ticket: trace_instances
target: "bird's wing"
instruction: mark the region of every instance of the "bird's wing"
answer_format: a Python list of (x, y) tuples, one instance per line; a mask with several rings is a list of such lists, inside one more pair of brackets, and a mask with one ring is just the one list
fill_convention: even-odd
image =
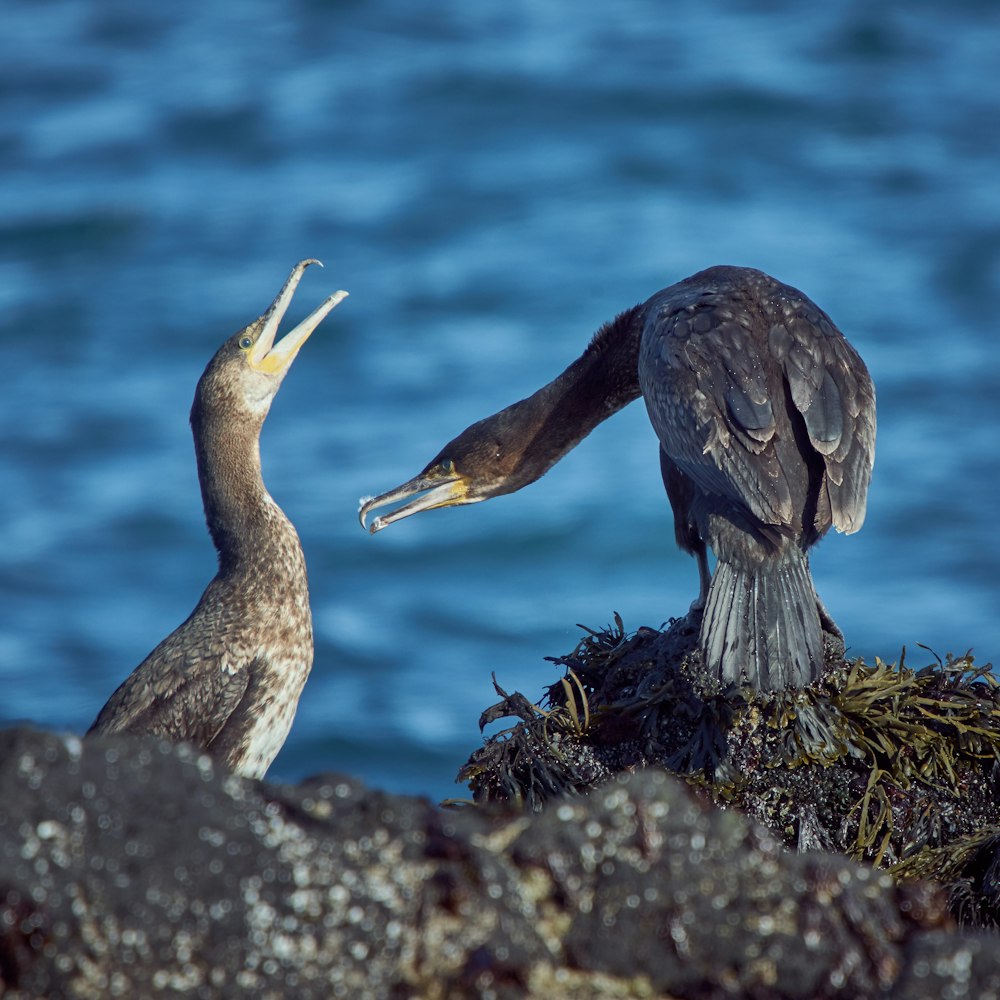
[(770, 445), (776, 428), (769, 368), (748, 330), (748, 316), (711, 297), (683, 310), (667, 309), (655, 316), (647, 362), (653, 366), (643, 376), (645, 398), (660, 442), (675, 463), (702, 490), (747, 507), (764, 524), (785, 525), (794, 517), (786, 473)]
[(162, 642), (113, 694), (91, 728), (92, 732), (125, 732), (153, 734), (173, 741), (187, 741), (207, 748), (220, 732), (245, 693), (250, 682), (250, 663), (236, 657), (202, 649), (178, 639), (179, 630)]
[[(669, 303), (651, 316), (646, 357), (653, 370), (642, 376), (653, 425), (669, 455), (700, 489), (746, 506), (763, 524), (790, 525), (795, 515), (791, 482), (802, 475), (794, 443), (776, 441), (777, 417), (785, 408), (783, 381), (787, 381), (793, 406), (801, 413), (812, 446), (824, 458), (829, 504), (818, 517), (842, 531), (856, 531), (863, 519), (874, 448), (875, 425), (874, 390), (864, 364), (825, 314), (805, 297), (784, 286), (763, 314), (725, 296), (703, 296), (679, 309)], [(759, 324), (765, 335), (754, 336), (750, 325)]]
[(829, 505), (829, 524), (846, 533), (857, 531), (865, 519), (867, 493), (873, 467), (876, 429), (875, 389), (864, 362), (824, 312), (803, 296), (788, 289), (776, 302), (777, 310), (768, 334), (769, 352), (781, 362), (793, 404), (802, 415), (812, 447), (824, 458), (826, 476), (824, 484)]

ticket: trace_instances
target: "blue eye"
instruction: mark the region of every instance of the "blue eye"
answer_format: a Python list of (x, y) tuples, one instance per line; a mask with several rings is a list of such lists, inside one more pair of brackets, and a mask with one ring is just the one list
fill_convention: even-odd
[(240, 337), (239, 346), (243, 349), (250, 349), (253, 345), (253, 341), (251, 337), (247, 336)]

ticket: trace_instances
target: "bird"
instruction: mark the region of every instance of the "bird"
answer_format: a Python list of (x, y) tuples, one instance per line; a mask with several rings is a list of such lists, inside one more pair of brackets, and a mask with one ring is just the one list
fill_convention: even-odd
[[(722, 265), (708, 268), (659, 291), (600, 327), (581, 356), (537, 392), (472, 425), (443, 447), (417, 476), (391, 491), (360, 501), (361, 526), (373, 510), (409, 501), (372, 519), (371, 534), (422, 510), (475, 503), (520, 489), (538, 479), (601, 422), (641, 396), (658, 439), (660, 472), (673, 514), (676, 543), (698, 561), (699, 593), (690, 610), (701, 615), (698, 639), (705, 676), (765, 691), (804, 687), (821, 676), (824, 666), (824, 630), (843, 638), (816, 593), (809, 567), (808, 551), (831, 529), (855, 533), (864, 521), (876, 444), (875, 388), (864, 362), (826, 313), (800, 291), (754, 268)], [(714, 573), (709, 566), (708, 549), (716, 556)]]
[(197, 385), (190, 417), (207, 528), (218, 554), (218, 570), (189, 617), (156, 646), (113, 693), (86, 734), (150, 734), (169, 741), (195, 744), (242, 777), (262, 778), (287, 738), (313, 659), (313, 638), (305, 558), (295, 528), (267, 491), (262, 478), (259, 436), (273, 399), (303, 344), (324, 318), (348, 294), (342, 290), (330, 296), (301, 323), (275, 343), (278, 328), (306, 268), (321, 262), (311, 259), (298, 262), (265, 314), (226, 340), (208, 364)]

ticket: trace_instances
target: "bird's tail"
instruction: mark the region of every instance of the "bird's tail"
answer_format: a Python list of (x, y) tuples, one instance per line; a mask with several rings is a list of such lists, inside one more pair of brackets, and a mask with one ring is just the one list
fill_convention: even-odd
[(796, 548), (783, 554), (784, 560), (779, 566), (772, 560), (749, 568), (720, 560), (713, 575), (703, 615), (700, 639), (706, 668), (726, 682), (740, 682), (742, 678), (758, 689), (773, 690), (804, 686), (819, 676), (823, 665), (823, 639), (817, 599), (805, 554)]

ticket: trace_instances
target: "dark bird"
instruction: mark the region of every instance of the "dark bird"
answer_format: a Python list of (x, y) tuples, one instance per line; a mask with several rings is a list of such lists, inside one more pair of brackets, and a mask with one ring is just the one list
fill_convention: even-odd
[[(660, 443), (661, 473), (673, 511), (677, 545), (697, 558), (701, 590), (693, 608), (702, 610), (700, 641), (706, 671), (722, 679), (770, 690), (805, 685), (820, 675), (824, 661), (823, 628), (840, 635), (814, 590), (807, 552), (831, 527), (850, 534), (862, 526), (874, 456), (875, 390), (863, 361), (824, 312), (801, 292), (754, 269), (720, 266), (700, 272), (661, 291), (602, 326), (580, 358), (536, 393), (470, 426), (440, 451), (421, 473), (400, 487), (361, 503), (361, 524), (373, 509), (422, 494), (372, 521), (371, 533), (421, 510), (472, 503), (515, 491), (539, 478), (598, 424), (642, 394)], [(714, 575), (709, 570), (706, 546), (718, 557)]]
[(237, 773), (252, 778), (262, 777), (287, 738), (313, 660), (313, 639), (305, 560), (296, 530), (266, 490), (261, 473), (259, 435), (273, 400), (298, 351), (323, 319), (348, 293), (340, 291), (326, 299), (310, 316), (275, 344), (275, 335), (306, 267), (319, 261), (299, 262), (265, 314), (225, 342), (209, 363), (198, 384), (191, 413), (198, 471), (208, 529), (218, 552), (219, 569), (188, 619), (162, 641), (111, 696), (88, 733), (146, 733), (203, 747)]

